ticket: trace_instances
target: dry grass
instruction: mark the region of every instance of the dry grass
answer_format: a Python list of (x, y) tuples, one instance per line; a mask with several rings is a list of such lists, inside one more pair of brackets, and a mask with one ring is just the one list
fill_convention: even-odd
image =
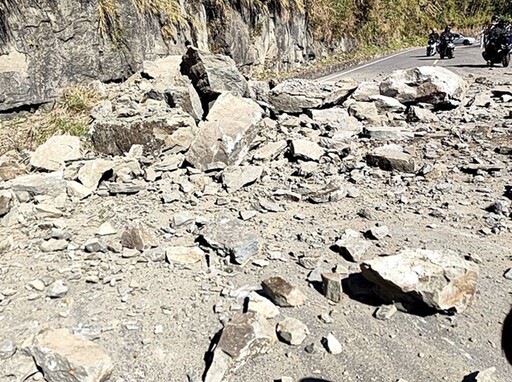
[(10, 150), (14, 149), (20, 151), (26, 149), (33, 149), (37, 146), (45, 142), (50, 136), (63, 134), (66, 135), (83, 136), (87, 134), (90, 121), (89, 115), (92, 108), (100, 99), (100, 97), (94, 88), (80, 85), (65, 89), (51, 110), (47, 112), (37, 112), (34, 114), (25, 114), (10, 120), (0, 120), (0, 155)]

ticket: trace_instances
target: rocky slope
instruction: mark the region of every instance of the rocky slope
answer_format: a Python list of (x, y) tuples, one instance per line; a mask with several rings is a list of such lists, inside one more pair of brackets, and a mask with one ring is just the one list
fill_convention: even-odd
[(324, 84), (305, 80), (288, 80), (271, 88), (266, 82), (246, 81), (231, 59), (190, 48), (185, 56), (149, 62), (125, 83), (100, 86), (104, 97), (93, 109), (89, 144), (70, 136), (54, 136), (32, 153), (8, 152), (0, 158), (0, 214), (1, 218), (0, 269), (0, 375), (1, 381), (256, 381), (460, 381), (477, 370), (482, 370), (475, 380), (506, 381), (509, 372), (499, 350), (501, 322), (509, 308), (511, 225), (511, 87), (502, 78), (462, 78), (443, 68), (424, 67), (394, 73), (382, 82)]

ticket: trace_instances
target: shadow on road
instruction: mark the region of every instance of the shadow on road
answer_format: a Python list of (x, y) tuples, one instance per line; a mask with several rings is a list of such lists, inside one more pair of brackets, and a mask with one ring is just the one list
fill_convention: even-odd
[(458, 64), (456, 65), (447, 65), (446, 67), (466, 68), (484, 68), (488, 67), (487, 64)]

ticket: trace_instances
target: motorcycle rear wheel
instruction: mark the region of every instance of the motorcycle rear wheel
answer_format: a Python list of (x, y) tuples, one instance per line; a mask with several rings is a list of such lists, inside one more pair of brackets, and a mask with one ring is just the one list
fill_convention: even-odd
[(502, 63), (503, 67), (508, 67), (510, 63), (511, 55), (511, 53), (509, 53), (505, 55), (502, 61)]

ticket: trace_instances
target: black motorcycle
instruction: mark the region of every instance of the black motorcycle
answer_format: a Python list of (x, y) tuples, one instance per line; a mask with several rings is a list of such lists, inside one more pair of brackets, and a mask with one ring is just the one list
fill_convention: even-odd
[(509, 66), (511, 60), (512, 44), (512, 33), (508, 32), (495, 39), (492, 39), (486, 44), (484, 52), (482, 54), (483, 58), (486, 60), (488, 65), (491, 66), (495, 64), (502, 64), (504, 68)]
[(442, 37), (439, 44), (437, 46), (437, 50), (439, 54), (441, 59), (443, 59), (446, 57), (453, 60), (454, 56), (455, 46), (452, 39), (444, 37), (445, 38)]

